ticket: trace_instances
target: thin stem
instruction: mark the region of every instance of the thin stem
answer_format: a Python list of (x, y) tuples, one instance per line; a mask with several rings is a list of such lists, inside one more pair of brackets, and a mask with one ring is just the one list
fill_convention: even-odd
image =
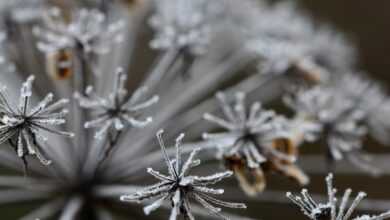
[(157, 87), (160, 82), (169, 71), (176, 62), (181, 53), (178, 51), (174, 49), (173, 49), (166, 52), (165, 53), (158, 61), (154, 66), (153, 70), (148, 76), (143, 83), (143, 85), (148, 87), (149, 88), (150, 88), (149, 92), (154, 92), (157, 88)]
[[(24, 154), (21, 158), (23, 163), (23, 171), (25, 179), (27, 176), (28, 178), (28, 163), (25, 155)], [(13, 143), (11, 139), (9, 140), (8, 141), (10, 145), (15, 151), (16, 153), (17, 151), (17, 145)]]
[[(83, 164), (87, 155), (87, 150), (89, 149), (88, 140), (88, 134), (83, 127), (87, 117), (87, 111), (84, 109), (80, 109), (79, 105), (75, 103), (74, 104), (73, 118), (74, 120), (75, 133), (78, 135), (75, 142), (75, 152), (80, 149), (79, 156), (79, 161), (80, 165)], [(78, 43), (76, 47), (76, 51), (79, 63), (78, 69), (75, 71), (74, 84), (74, 90), (80, 93), (85, 95), (85, 90), (88, 85), (88, 77), (93, 75), (92, 69), (90, 67), (90, 60), (88, 55), (85, 51), (85, 49), (82, 43)]]
[(107, 160), (117, 144), (120, 139), (120, 138), (123, 133), (122, 131), (118, 131), (114, 136), (111, 132), (108, 133), (107, 142), (108, 140), (108, 145), (106, 150), (105, 151), (103, 156), (99, 162), (97, 168), (98, 166), (97, 170), (100, 168), (103, 163)]
[(109, 10), (109, 8), (107, 0), (100, 0), (99, 5), (99, 10), (106, 15), (108, 14)]

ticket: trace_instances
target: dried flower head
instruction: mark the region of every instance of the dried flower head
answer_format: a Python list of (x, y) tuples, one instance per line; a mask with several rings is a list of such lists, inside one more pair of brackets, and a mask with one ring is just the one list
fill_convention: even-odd
[(32, 84), (34, 80), (34, 76), (30, 76), (22, 85), (19, 101), (17, 109), (12, 105), (12, 101), (8, 98), (4, 90), (4, 88), (0, 90), (0, 144), (8, 141), (15, 150), (18, 156), (24, 160), (27, 155), (35, 156), (43, 165), (48, 165), (52, 162), (45, 158), (43, 151), (44, 151), (40, 142), (46, 142), (47, 138), (42, 133), (42, 131), (70, 137), (73, 137), (73, 133), (66, 132), (51, 128), (51, 126), (60, 125), (65, 123), (65, 117), (68, 112), (66, 109), (62, 109), (65, 104), (68, 103), (68, 100), (62, 99), (50, 105), (53, 99), (53, 94), (50, 93), (33, 108), (30, 107), (30, 103), (32, 94)]
[(344, 194), (340, 203), (338, 207), (336, 195), (336, 190), (333, 185), (333, 174), (329, 174), (326, 178), (327, 189), (328, 193), (328, 201), (325, 203), (316, 203), (309, 194), (307, 189), (303, 189), (301, 193), (302, 196), (294, 196), (290, 191), (285, 195), (294, 203), (301, 208), (301, 210), (309, 219), (316, 220), (382, 220), (390, 218), (390, 211), (379, 215), (375, 216), (364, 215), (353, 218), (351, 217), (356, 208), (363, 198), (366, 197), (366, 193), (360, 191), (353, 201), (348, 209), (346, 210), (352, 190), (350, 189), (345, 190)]
[(246, 42), (247, 48), (259, 55), (262, 58), (260, 62), (259, 69), (262, 73), (281, 74), (293, 72), (297, 73), (310, 80), (318, 81), (327, 80), (329, 73), (341, 73), (351, 69), (355, 59), (355, 48), (345, 41), (345, 37), (335, 32), (332, 28), (314, 25), (310, 18), (301, 11), (297, 9), (296, 4), (289, 2), (281, 2), (271, 6), (265, 3), (261, 4), (252, 4), (252, 8), (245, 10), (244, 15), (248, 11), (252, 12), (252, 19), (247, 19), (246, 24), (237, 27), (243, 29), (247, 39)]
[(81, 48), (85, 54), (103, 54), (108, 52), (113, 44), (121, 42), (123, 37), (121, 33), (124, 24), (121, 20), (110, 23), (107, 20), (106, 16), (97, 10), (93, 10), (81, 9), (74, 11), (69, 19), (69, 22), (59, 8), (52, 8), (43, 16), (44, 26), (42, 27), (37, 26), (34, 30), (36, 34), (41, 40), (38, 44), (38, 48), (43, 51), (48, 53), (66, 48)]
[(187, 176), (190, 169), (199, 165), (200, 165), (200, 160), (195, 160), (195, 157), (199, 150), (194, 150), (190, 155), (186, 161), (182, 164), (182, 155), (180, 147), (184, 134), (181, 134), (176, 140), (176, 157), (173, 161), (168, 156), (162, 136), (163, 131), (159, 131), (157, 135), (167, 167), (168, 167), (169, 175), (164, 175), (148, 167), (148, 173), (157, 178), (160, 182), (152, 186), (146, 188), (140, 191), (130, 195), (122, 196), (120, 200), (130, 202), (142, 202), (146, 200), (156, 199), (156, 201), (144, 208), (144, 212), (148, 214), (162, 206), (165, 201), (170, 201), (173, 206), (169, 220), (176, 220), (179, 215), (181, 215), (186, 219), (195, 219), (191, 211), (190, 203), (189, 199), (193, 199), (200, 203), (210, 214), (226, 219), (228, 219), (221, 214), (221, 209), (214, 206), (215, 205), (231, 208), (247, 208), (243, 203), (232, 203), (219, 200), (209, 195), (220, 195), (224, 193), (224, 190), (220, 189), (214, 189), (207, 186), (212, 185), (232, 175), (230, 171), (221, 173), (217, 173), (212, 175), (203, 177), (193, 176)]
[(344, 74), (340, 79), (335, 81), (335, 87), (347, 98), (352, 100), (356, 103), (356, 107), (365, 113), (365, 124), (368, 128), (368, 132), (377, 140), (385, 144), (390, 143), (390, 137), (387, 135), (389, 131), (390, 127), (390, 119), (387, 113), (390, 109), (390, 100), (388, 95), (385, 91), (379, 84), (379, 83), (373, 80), (363, 73), (359, 74)]
[(155, 13), (151, 18), (150, 21), (151, 26), (155, 29), (156, 33), (155, 39), (151, 41), (151, 47), (155, 49), (167, 50), (168, 49), (176, 49), (192, 55), (200, 55), (205, 53), (211, 39), (212, 25), (211, 16), (209, 13), (210, 1), (204, 0), (194, 0), (190, 1), (186, 0), (156, 0)]
[[(378, 120), (371, 111), (377, 111), (372, 105), (387, 101), (382, 93), (378, 93), (375, 88), (367, 87), (365, 83), (353, 81), (354, 77), (350, 75), (330, 84), (318, 86), (307, 90), (300, 91), (294, 95), (285, 97), (285, 103), (296, 112), (296, 117), (302, 124), (310, 124), (313, 126), (307, 126), (303, 132), (308, 141), (315, 141), (323, 138), (327, 142), (328, 154), (331, 160), (339, 161), (345, 158), (358, 167), (376, 175), (379, 171), (368, 164), (367, 157), (362, 153), (363, 141), (369, 131), (374, 134), (373, 136), (381, 138), (383, 133), (375, 133), (379, 128), (374, 129), (370, 131), (371, 118), (374, 122)], [(381, 129), (387, 129), (386, 121), (379, 124)], [(370, 93), (376, 93), (369, 96), (365, 96)]]
[(115, 76), (113, 91), (105, 98), (99, 97), (93, 90), (91, 86), (86, 89), (85, 96), (79, 93), (75, 93), (75, 98), (78, 100), (81, 107), (92, 111), (96, 113), (96, 118), (90, 121), (84, 123), (85, 128), (99, 128), (95, 135), (95, 138), (102, 139), (106, 133), (111, 132), (110, 129), (117, 131), (121, 131), (129, 126), (134, 127), (144, 127), (152, 121), (152, 117), (148, 117), (145, 119), (141, 119), (142, 111), (159, 101), (159, 97), (155, 95), (145, 101), (141, 100), (147, 91), (147, 87), (142, 87), (135, 91), (133, 95), (128, 99), (128, 92), (125, 87), (126, 86), (127, 76), (122, 69), (118, 69)]
[[(260, 103), (255, 102), (248, 111), (245, 105), (245, 93), (237, 93), (235, 96), (235, 105), (231, 106), (223, 93), (218, 93), (217, 97), (226, 120), (207, 113), (204, 116), (205, 119), (216, 124), (226, 130), (225, 132), (211, 134), (207, 133), (203, 135), (205, 139), (215, 143), (218, 149), (218, 157), (224, 161), (228, 168), (234, 171), (242, 187), (248, 194), (252, 195), (264, 190), (265, 186), (265, 179), (263, 171), (269, 169), (277, 171), (289, 177), (293, 178), (302, 184), (306, 184), (308, 179), (299, 168), (294, 165), (297, 154), (297, 150), (295, 145), (289, 137), (286, 131), (287, 121), (282, 117), (277, 115), (272, 111), (263, 110)], [(250, 183), (250, 179), (255, 179), (254, 183)], [(248, 172), (248, 177), (245, 176)]]

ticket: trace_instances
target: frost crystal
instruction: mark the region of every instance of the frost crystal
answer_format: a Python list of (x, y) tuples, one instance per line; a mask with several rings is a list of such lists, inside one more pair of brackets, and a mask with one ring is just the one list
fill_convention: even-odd
[(61, 12), (59, 8), (53, 8), (44, 15), (44, 27), (36, 27), (34, 30), (37, 36), (39, 36), (41, 41), (38, 45), (38, 48), (45, 52), (51, 52), (59, 49), (81, 47), (85, 53), (100, 54), (107, 53), (112, 45), (122, 41), (122, 36), (121, 31), (124, 25), (123, 21), (117, 21), (109, 24), (104, 14), (96, 10), (81, 9), (74, 12), (71, 17), (70, 23), (66, 23), (64, 15)]
[(144, 212), (148, 214), (157, 209), (166, 201), (170, 201), (173, 206), (169, 220), (176, 220), (179, 215), (181, 215), (186, 219), (195, 219), (191, 212), (189, 199), (193, 199), (201, 204), (211, 214), (226, 219), (228, 219), (221, 214), (221, 208), (215, 207), (215, 205), (231, 208), (247, 208), (243, 203), (232, 203), (219, 200), (209, 195), (220, 195), (224, 193), (224, 189), (217, 189), (209, 188), (208, 185), (213, 185), (232, 175), (230, 171), (221, 173), (217, 173), (212, 175), (203, 177), (193, 176), (187, 176), (190, 169), (199, 165), (200, 165), (200, 160), (195, 160), (195, 157), (199, 150), (199, 149), (193, 151), (184, 163), (182, 161), (182, 155), (180, 147), (184, 134), (181, 134), (176, 140), (176, 158), (173, 160), (170, 159), (166, 150), (162, 137), (163, 131), (159, 131), (157, 135), (167, 167), (168, 167), (169, 175), (161, 174), (151, 168), (148, 168), (147, 172), (162, 182), (156, 184), (133, 194), (120, 197), (122, 201), (135, 202), (143, 202), (144, 200), (157, 199), (152, 204), (145, 207)]
[(78, 99), (79, 103), (82, 108), (89, 109), (96, 112), (96, 118), (84, 124), (85, 128), (99, 128), (94, 137), (100, 139), (111, 129), (115, 129), (116, 131), (120, 131), (124, 129), (128, 126), (137, 127), (144, 127), (152, 121), (152, 117), (148, 117), (145, 119), (140, 119), (140, 115), (142, 115), (142, 111), (159, 101), (159, 96), (154, 96), (146, 101), (142, 101), (144, 95), (147, 91), (147, 87), (142, 87), (135, 91), (133, 95), (128, 99), (128, 92), (125, 87), (126, 85), (127, 76), (122, 69), (117, 69), (113, 90), (107, 98), (100, 97), (94, 92), (92, 87), (88, 87), (86, 90), (85, 95), (79, 93), (75, 93), (75, 98)]
[[(294, 164), (297, 152), (295, 144), (289, 138), (287, 131), (288, 124), (286, 119), (277, 115), (272, 111), (263, 110), (260, 103), (255, 102), (248, 111), (245, 106), (245, 93), (236, 93), (235, 98), (236, 102), (233, 107), (228, 103), (227, 99), (223, 93), (218, 93), (217, 98), (220, 103), (221, 108), (226, 119), (223, 119), (207, 113), (204, 116), (205, 119), (216, 124), (227, 131), (224, 132), (211, 134), (206, 132), (203, 136), (205, 139), (215, 143), (218, 149), (218, 157), (224, 160), (228, 167), (235, 172), (244, 190), (250, 194), (254, 194), (263, 190), (265, 186), (262, 165), (268, 165), (287, 176), (292, 177), (302, 184), (307, 184), (307, 177)], [(249, 183), (240, 177), (244, 168), (248, 169), (252, 175), (256, 176), (257, 182), (254, 187), (249, 187)]]
[(351, 217), (356, 208), (363, 198), (366, 197), (366, 193), (362, 192), (359, 192), (355, 199), (352, 202), (349, 208), (346, 210), (352, 190), (350, 189), (345, 190), (344, 194), (340, 203), (338, 207), (336, 196), (336, 190), (333, 186), (333, 174), (329, 174), (326, 178), (327, 187), (328, 195), (328, 199), (327, 203), (316, 203), (313, 199), (309, 194), (307, 189), (303, 189), (300, 196), (294, 196), (290, 191), (285, 195), (294, 203), (301, 208), (301, 211), (309, 218), (313, 220), (382, 220), (390, 218), (390, 211), (379, 215), (380, 216), (372, 216), (366, 215), (360, 216), (353, 218)]
[(18, 156), (24, 160), (27, 155), (35, 155), (41, 163), (45, 165), (49, 165), (52, 162), (44, 157), (42, 148), (38, 141), (46, 142), (47, 138), (42, 135), (42, 131), (70, 137), (73, 137), (73, 133), (65, 132), (48, 127), (50, 126), (61, 125), (65, 123), (65, 117), (68, 112), (66, 109), (62, 109), (64, 105), (68, 103), (68, 100), (62, 99), (50, 105), (53, 99), (53, 94), (50, 93), (33, 108), (30, 108), (30, 101), (32, 94), (32, 84), (34, 80), (34, 76), (30, 76), (23, 84), (20, 95), (18, 107), (14, 108), (12, 105), (11, 100), (8, 99), (4, 89), (0, 90), (0, 144), (8, 141), (16, 151)]

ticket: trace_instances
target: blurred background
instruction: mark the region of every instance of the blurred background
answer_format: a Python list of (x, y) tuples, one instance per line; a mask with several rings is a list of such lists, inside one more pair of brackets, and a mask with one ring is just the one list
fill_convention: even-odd
[[(386, 86), (390, 86), (390, 76), (388, 72), (390, 69), (390, 43), (388, 43), (390, 38), (390, 1), (386, 0), (377, 0), (373, 1), (361, 0), (328, 0), (324, 1), (306, 0), (297, 0), (298, 4), (317, 22), (322, 23), (326, 23), (345, 33), (355, 44), (359, 52), (359, 65), (360, 69), (367, 71), (371, 77), (379, 81)], [(361, 190), (367, 192), (369, 196), (368, 199), (390, 199), (390, 176), (386, 175), (376, 178), (363, 174), (348, 174), (340, 173), (335, 175), (335, 185), (341, 191), (349, 187), (356, 191)], [(254, 199), (248, 203), (250, 215), (257, 219), (270, 220), (288, 219), (293, 220), (306, 219), (301, 213), (284, 198), (273, 198), (279, 203), (269, 202), (260, 202), (256, 200), (272, 199), (273, 195), (266, 192), (265, 197), (258, 199)], [(274, 174), (268, 181), (269, 190), (288, 191), (298, 191), (300, 188), (289, 181)], [(10, 206), (0, 208), (0, 220), (10, 220), (16, 219), (31, 208), (31, 204), (26, 204), (17, 208)], [(313, 192), (324, 194), (326, 190), (324, 181), (325, 173), (311, 175), (312, 181), (308, 188)], [(366, 143), (370, 152), (382, 155), (379, 157), (385, 161), (383, 154), (390, 154), (390, 149), (382, 146), (377, 147), (378, 143), (368, 139)], [(318, 150), (314, 145), (313, 148), (307, 147), (303, 153), (311, 153)], [(387, 167), (381, 167), (385, 169), (390, 169)], [(232, 184), (236, 184), (233, 179)]]

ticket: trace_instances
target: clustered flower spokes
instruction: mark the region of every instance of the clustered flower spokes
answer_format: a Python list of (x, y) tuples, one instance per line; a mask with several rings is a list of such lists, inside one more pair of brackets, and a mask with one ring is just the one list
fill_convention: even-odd
[(32, 84), (34, 80), (34, 76), (30, 76), (23, 84), (20, 95), (18, 107), (14, 108), (11, 103), (4, 90), (5, 89), (0, 90), (0, 144), (8, 141), (15, 149), (19, 157), (24, 159), (28, 155), (35, 155), (43, 165), (48, 165), (52, 162), (44, 157), (43, 150), (37, 141), (47, 142), (47, 138), (40, 132), (43, 131), (69, 137), (73, 137), (73, 133), (61, 131), (50, 127), (65, 124), (65, 117), (68, 112), (66, 109), (63, 109), (64, 105), (68, 103), (68, 100), (62, 99), (50, 105), (53, 100), (53, 94), (50, 93), (33, 108), (30, 108), (30, 102), (32, 94)]
[(78, 100), (81, 107), (96, 112), (95, 118), (84, 123), (85, 128), (98, 128), (95, 135), (95, 138), (102, 139), (107, 132), (113, 131), (121, 131), (129, 126), (139, 128), (147, 126), (152, 120), (151, 116), (143, 119), (141, 117), (143, 111), (157, 102), (160, 98), (156, 95), (144, 101), (144, 96), (148, 91), (146, 87), (142, 87), (135, 91), (133, 95), (128, 99), (128, 92), (126, 89), (126, 84), (127, 76), (122, 69), (118, 69), (115, 76), (113, 91), (105, 98), (99, 97), (94, 91), (92, 86), (89, 86), (86, 90), (85, 95), (76, 92), (74, 97)]
[(45, 52), (51, 52), (59, 49), (70, 48), (81, 46), (85, 54), (91, 53), (100, 54), (104, 54), (108, 52), (113, 44), (121, 42), (123, 39), (121, 32), (124, 26), (124, 22), (120, 20), (109, 24), (105, 15), (97, 10), (91, 10), (83, 9), (73, 12), (70, 22), (67, 22), (64, 16), (59, 8), (50, 8), (43, 18), (45, 26), (43, 27), (35, 27), (34, 30), (35, 34), (40, 37), (40, 41), (38, 45), (38, 48)]
[(309, 194), (307, 189), (303, 189), (300, 196), (294, 196), (290, 191), (285, 195), (298, 206), (300, 207), (302, 212), (308, 217), (313, 220), (381, 220), (390, 218), (390, 211), (379, 215), (375, 216), (364, 215), (353, 218), (351, 217), (356, 208), (365, 196), (366, 198), (366, 193), (362, 192), (359, 192), (355, 199), (352, 202), (348, 210), (347, 207), (352, 190), (350, 189), (345, 190), (341, 201), (339, 205), (337, 203), (336, 192), (338, 191), (333, 186), (333, 174), (329, 174), (326, 178), (327, 189), (328, 193), (328, 199), (327, 203), (316, 203), (313, 199)]
[[(283, 156), (270, 147), (270, 142), (277, 138), (286, 137), (279, 123), (281, 122), (273, 111), (269, 111), (263, 110), (259, 102), (255, 102), (251, 107), (248, 115), (245, 105), (245, 93), (237, 93), (235, 96), (236, 103), (232, 108), (223, 93), (218, 93), (216, 97), (220, 103), (220, 106), (226, 118), (226, 120), (210, 114), (208, 113), (204, 114), (205, 119), (218, 125), (227, 130), (226, 132), (217, 133), (211, 134), (206, 132), (203, 136), (204, 138), (215, 142), (222, 155), (227, 156), (232, 156), (238, 154), (242, 154), (246, 159), (248, 167), (253, 168), (258, 168), (260, 164), (266, 161), (265, 156), (259, 152), (264, 152), (268, 151), (275, 156)], [(257, 149), (260, 147), (265, 149)]]
[(207, 17), (206, 9), (208, 4), (207, 1), (201, 0), (195, 0), (191, 1), (183, 0), (175, 0), (174, 2), (163, 0), (158, 3), (157, 10), (150, 20), (151, 25), (156, 31), (156, 35), (155, 39), (151, 41), (151, 47), (157, 49), (170, 49), (174, 48), (178, 50), (188, 49), (190, 51), (185, 51), (195, 55), (200, 55), (205, 53), (210, 40), (211, 31), (210, 22)]
[(262, 165), (266, 165), (277, 171), (295, 179), (302, 184), (306, 184), (308, 179), (299, 168), (294, 165), (297, 154), (296, 146), (290, 138), (288, 121), (285, 117), (278, 116), (272, 111), (263, 110), (260, 103), (256, 102), (252, 105), (249, 111), (246, 110), (245, 103), (245, 93), (237, 93), (235, 96), (235, 103), (232, 108), (224, 94), (218, 92), (217, 97), (226, 120), (213, 115), (206, 113), (204, 118), (226, 130), (225, 132), (211, 134), (206, 132), (203, 137), (216, 145), (218, 152), (217, 158), (223, 159), (228, 169), (233, 170), (242, 187), (247, 194), (254, 195), (264, 190), (265, 186), (265, 179)]
[(303, 124), (311, 124), (311, 126), (307, 126), (303, 132), (308, 142), (316, 141), (322, 138), (327, 141), (328, 154), (332, 160), (339, 161), (345, 158), (358, 167), (369, 172), (376, 173), (378, 170), (369, 165), (361, 151), (363, 143), (363, 138), (367, 135), (366, 114), (359, 106), (361, 104), (358, 100), (349, 98), (338, 89), (330, 86), (318, 86), (307, 90), (298, 92), (294, 98), (288, 97), (285, 98), (285, 103), (296, 112), (296, 118)]
[(180, 147), (184, 134), (181, 134), (176, 140), (176, 158), (171, 160), (166, 150), (162, 135), (163, 131), (159, 131), (157, 134), (158, 140), (168, 169), (169, 175), (164, 175), (150, 168), (146, 171), (161, 182), (155, 185), (146, 188), (140, 191), (130, 195), (122, 196), (121, 201), (138, 202), (142, 202), (145, 200), (156, 199), (156, 201), (144, 208), (145, 213), (148, 214), (162, 206), (165, 201), (169, 200), (173, 205), (170, 217), (170, 220), (176, 220), (178, 215), (182, 215), (186, 219), (195, 219), (191, 211), (191, 208), (189, 200), (193, 199), (198, 202), (213, 215), (226, 219), (228, 219), (221, 214), (221, 208), (215, 207), (213, 204), (220, 206), (231, 208), (247, 208), (243, 203), (232, 203), (219, 200), (209, 195), (219, 195), (224, 193), (225, 190), (209, 188), (208, 185), (213, 185), (232, 175), (230, 171), (203, 177), (193, 176), (187, 176), (191, 168), (200, 165), (200, 160), (195, 160), (195, 157), (199, 150), (200, 149), (195, 149), (184, 163), (182, 161), (182, 155)]

